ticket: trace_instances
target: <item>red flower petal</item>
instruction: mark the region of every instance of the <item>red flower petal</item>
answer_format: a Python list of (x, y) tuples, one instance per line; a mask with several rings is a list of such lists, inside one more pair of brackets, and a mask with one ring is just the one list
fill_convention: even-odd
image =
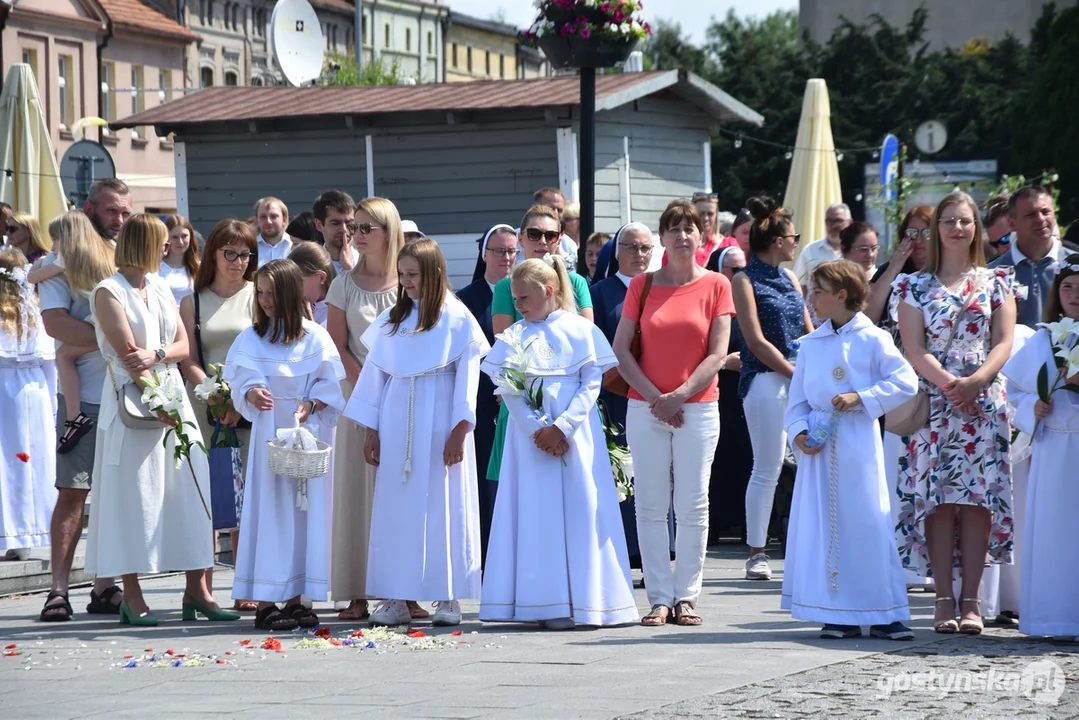
[(3, 653), (5, 657), (14, 657), (18, 655), (19, 655), (19, 653), (15, 651), (7, 651)]
[(453, 636), (459, 636), (463, 635), (463, 631), (454, 631), (450, 633)]
[(328, 638), (332, 636), (332, 629), (326, 626), (322, 626), (315, 630), (314, 635), (321, 638)]
[(25, 463), (29, 462), (30, 457), (27, 453), (23, 452), (18, 452), (20, 453), (16, 453), (16, 458)]
[(248, 645), (251, 641), (250, 639), (246, 639), (238, 642), (240, 644), (245, 646)]
[(223, 659), (218, 659), (217, 662), (217, 664), (227, 664), (227, 661)]
[(408, 633), (408, 637), (417, 638), (426, 637), (426, 633), (420, 630), (416, 630)]
[(17, 646), (17, 644), (13, 643), (6, 646), (5, 645), (5, 649), (11, 650), (9, 649), (15, 649)]
[(361, 631), (353, 631), (352, 633), (352, 637), (363, 637), (363, 632)]

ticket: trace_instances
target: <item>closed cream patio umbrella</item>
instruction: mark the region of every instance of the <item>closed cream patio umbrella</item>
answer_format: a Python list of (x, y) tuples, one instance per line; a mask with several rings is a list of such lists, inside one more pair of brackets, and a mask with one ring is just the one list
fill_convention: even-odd
[(792, 213), (795, 226), (802, 238), (797, 250), (798, 255), (811, 242), (826, 237), (825, 218), (827, 207), (842, 200), (837, 159), (830, 121), (830, 100), (824, 79), (809, 79), (807, 83), (789, 177), (783, 206)]
[[(28, 64), (14, 64), (8, 72), (0, 99), (0, 199), (12, 206), (15, 212), (25, 212), (35, 216), (44, 229), (53, 218), (67, 210), (64, 192), (48, 128), (38, 94), (37, 83)], [(46, 234), (45, 242), (50, 243)]]

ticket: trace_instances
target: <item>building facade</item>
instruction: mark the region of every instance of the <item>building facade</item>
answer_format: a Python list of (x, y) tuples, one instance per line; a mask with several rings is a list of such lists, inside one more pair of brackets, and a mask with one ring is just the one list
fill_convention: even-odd
[[(272, 0), (186, 0), (181, 16), (192, 30), (203, 36), (202, 44), (189, 50), (188, 86), (251, 85), (258, 86), (284, 84), (284, 79), (274, 60), (271, 36)], [(442, 80), (442, 24), (449, 11), (445, 6), (416, 0), (366, 0), (363, 4), (363, 25), (362, 36), (365, 64), (380, 60), (387, 69), (396, 66), (398, 76), (421, 82), (438, 82)], [(355, 47), (355, 5), (353, 0), (309, 0), (319, 18), (327, 57), (352, 55)]]
[[(844, 18), (856, 24), (868, 24), (874, 15), (878, 15), (894, 27), (905, 27), (917, 9), (924, 4), (929, 13), (925, 37), (932, 51), (946, 48), (961, 49), (969, 41), (983, 38), (993, 42), (1003, 39), (1009, 32), (1025, 43), (1029, 42), (1031, 29), (1041, 14), (1045, 3), (1041, 0), (1022, 0), (1014, 2), (987, 3), (983, 0), (799, 0), (799, 28), (818, 43), (826, 43)], [(1058, 8), (1075, 5), (1077, 0), (1055, 0)]]
[[(18, 0), (9, 8), (2, 26), (3, 77), (14, 62), (29, 64), (35, 77), (58, 163), (76, 139), (74, 129), (79, 118), (96, 116), (110, 121), (152, 108), (175, 97), (170, 88), (183, 85), (188, 49), (200, 38), (160, 10), (136, 0)], [(166, 212), (176, 207), (173, 145), (171, 139), (157, 136), (151, 126), (123, 130), (93, 129), (85, 133), (87, 138), (101, 141), (114, 159), (118, 177), (132, 187), (135, 209)]]
[(476, 18), (456, 12), (450, 12), (445, 22), (445, 70), (444, 81), (449, 82), (462, 82), (484, 80), (528, 79), (549, 76), (551, 72), (550, 65), (539, 51), (519, 45), (517, 37), (518, 28), (509, 24)]

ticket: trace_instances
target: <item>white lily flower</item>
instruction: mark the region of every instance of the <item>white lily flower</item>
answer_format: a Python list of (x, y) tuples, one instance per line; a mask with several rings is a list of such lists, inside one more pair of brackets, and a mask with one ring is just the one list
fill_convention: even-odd
[(173, 396), (168, 398), (161, 408), (166, 414), (172, 415), (174, 412), (178, 414), (181, 412), (184, 406), (183, 399), (177, 396)]
[(195, 395), (200, 399), (207, 401), (216, 395), (219, 390), (220, 385), (213, 376), (208, 376), (194, 388)]
[(1070, 335), (1079, 333), (1079, 322), (1067, 317), (1063, 317), (1059, 321), (1051, 323), (1039, 323), (1038, 326), (1047, 329), (1051, 335), (1051, 341), (1054, 346), (1062, 345), (1063, 343)]
[(1066, 376), (1070, 377), (1079, 372), (1079, 342), (1071, 348), (1062, 348), (1056, 353), (1056, 357), (1062, 358), (1066, 364)]
[(515, 350), (519, 350), (521, 347), (524, 329), (522, 325), (518, 324), (514, 324), (501, 333), (496, 336), (496, 340), (501, 340)]

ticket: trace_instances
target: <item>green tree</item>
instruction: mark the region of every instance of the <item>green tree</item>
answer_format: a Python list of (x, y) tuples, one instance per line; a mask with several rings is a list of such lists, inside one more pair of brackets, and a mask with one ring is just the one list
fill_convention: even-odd
[[(357, 66), (355, 55), (351, 53), (346, 54), (334, 53), (327, 56), (326, 62), (329, 75), (321, 84), (327, 86), (388, 85), (397, 85), (403, 76), (397, 59), (388, 65), (380, 56), (373, 62), (368, 62), (363, 65), (362, 69)], [(338, 66), (337, 70), (332, 70), (334, 65)]]
[(1044, 169), (1054, 168), (1059, 176), (1060, 204), (1063, 221), (1079, 218), (1079, 128), (1074, 119), (1074, 104), (1079, 96), (1079, 75), (1074, 68), (1079, 53), (1079, 7), (1071, 7), (1058, 12), (1051, 3), (1045, 9), (1032, 34), (1028, 80), (1017, 95), (1011, 108), (1012, 136), (1012, 168), (1019, 173), (1037, 174)]
[(716, 70), (715, 63), (706, 51), (685, 40), (685, 35), (680, 24), (660, 20), (653, 28), (653, 33), (640, 48), (642, 52), (647, 69), (659, 70), (678, 69), (685, 69), (707, 79), (713, 79)]
[(789, 172), (789, 162), (784, 156), (786, 145), (794, 145), (806, 80), (813, 76), (805, 65), (805, 55), (798, 39), (797, 15), (792, 11), (776, 12), (762, 19), (740, 19), (730, 10), (724, 19), (713, 23), (707, 30), (705, 50), (714, 60), (718, 70), (708, 79), (740, 101), (764, 115), (766, 122), (762, 128), (734, 126), (726, 128), (733, 133), (743, 129), (751, 135), (779, 144), (778, 148), (751, 142), (740, 142), (726, 133), (713, 141), (713, 188), (719, 195), (721, 208), (742, 208), (747, 197), (763, 192), (782, 197)]

